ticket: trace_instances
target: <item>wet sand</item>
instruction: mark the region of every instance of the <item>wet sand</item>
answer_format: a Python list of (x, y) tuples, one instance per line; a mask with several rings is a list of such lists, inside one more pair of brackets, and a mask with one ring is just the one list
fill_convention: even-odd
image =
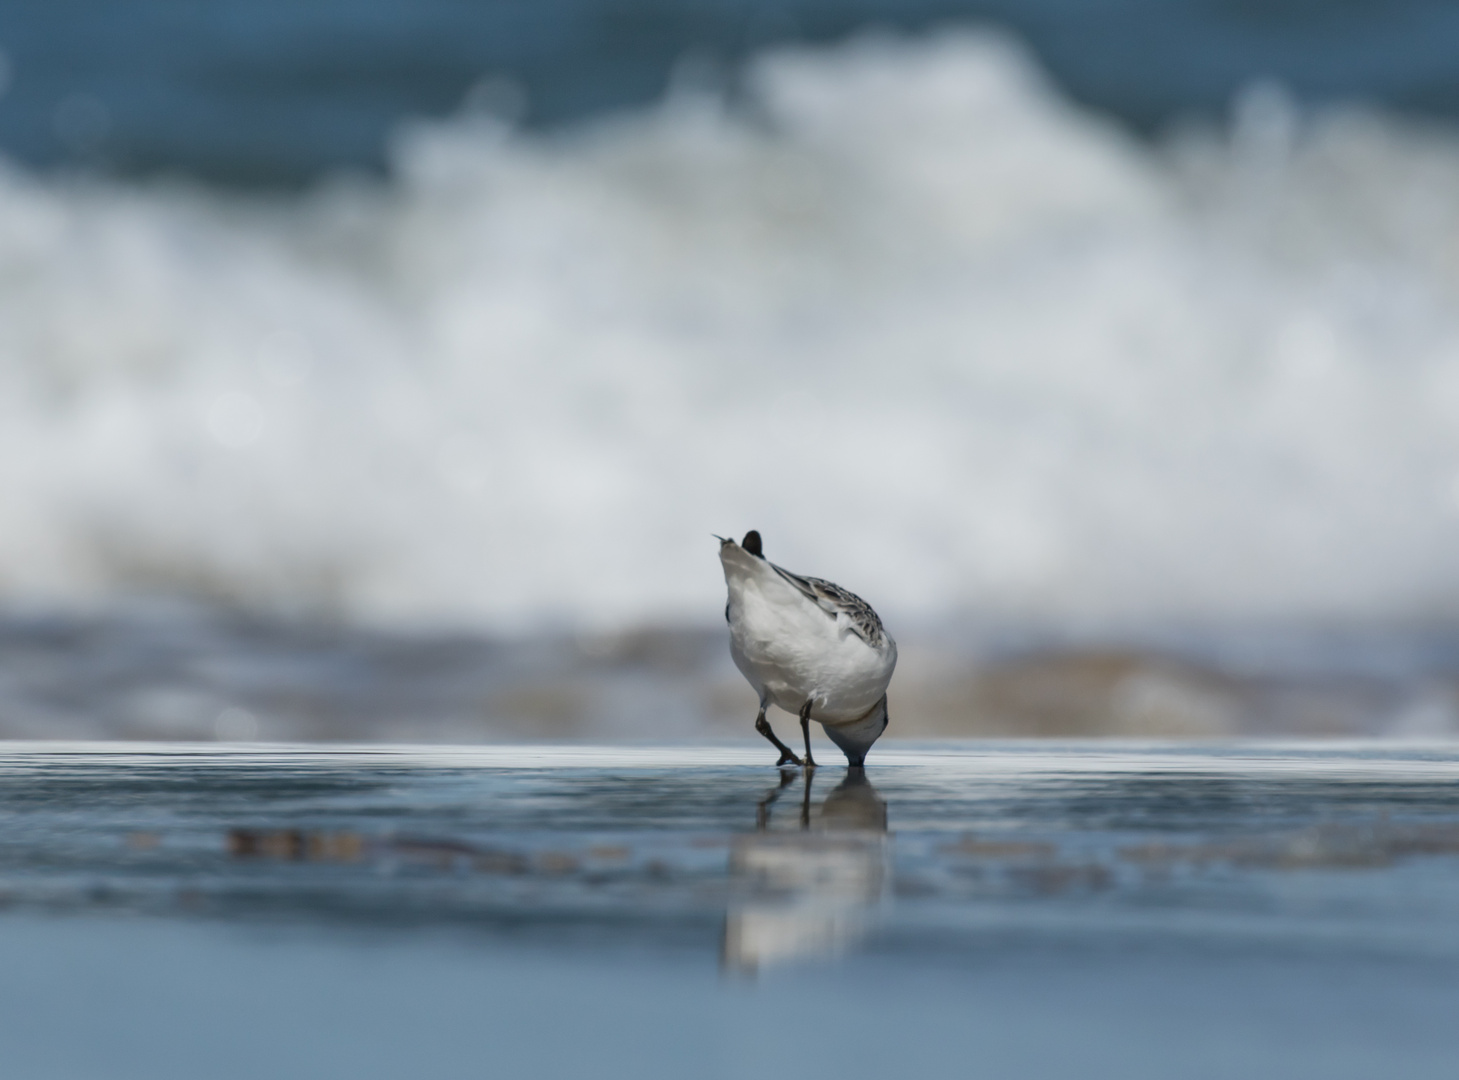
[[(613, 632), (492, 637), (479, 632), (382, 630), (344, 624), (271, 619), (199, 608), (163, 608), (97, 617), (0, 615), (0, 739), (319, 742), (341, 743), (674, 742), (749, 737), (756, 707), (754, 694), (730, 660), (724, 626), (663, 625)], [(1047, 737), (1195, 738), (1336, 737), (1459, 738), (1459, 633), (1442, 626), (1255, 627), (1240, 625), (1079, 634), (1035, 626), (897, 627), (900, 659), (891, 691), (889, 739)], [(794, 725), (794, 718), (776, 712), (771, 722)]]
[(801, 1076), (917, 1075), (1406, 1077), (1451, 1075), (1459, 989), (1459, 750), (1451, 746), (969, 742), (879, 749), (865, 774), (823, 765), (808, 788), (799, 772), (777, 773), (760, 747), (236, 747), (7, 744), (0, 754), (0, 1037), (16, 1076), (46, 1077), (746, 1076), (792, 1068)]

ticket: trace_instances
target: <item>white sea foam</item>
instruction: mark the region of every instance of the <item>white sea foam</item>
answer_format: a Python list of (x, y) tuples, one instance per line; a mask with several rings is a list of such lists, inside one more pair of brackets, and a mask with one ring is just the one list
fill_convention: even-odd
[(711, 613), (723, 598), (711, 533), (760, 528), (776, 561), (846, 582), (890, 613), (938, 614), (967, 608), (1048, 616), (1406, 616), (1459, 615), (1459, 132), (1348, 111), (1301, 117), (1271, 88), (1243, 98), (1231, 130), (1144, 145), (1058, 97), (1020, 50), (995, 36), (947, 34), (761, 56), (735, 106), (684, 91), (654, 110), (554, 136), (516, 134), (480, 113), (400, 133), (392, 180), (331, 182), (304, 196), (260, 198), (176, 184), (0, 176), (0, 594), (10, 603), (106, 605), (143, 592), (182, 590), (267, 608), (333, 610), (370, 619), (609, 622)]

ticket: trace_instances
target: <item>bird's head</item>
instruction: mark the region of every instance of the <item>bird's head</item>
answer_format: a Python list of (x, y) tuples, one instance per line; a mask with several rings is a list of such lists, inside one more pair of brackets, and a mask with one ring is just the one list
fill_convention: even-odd
[(847, 724), (834, 725), (828, 724), (824, 725), (825, 734), (842, 750), (851, 766), (860, 767), (864, 765), (865, 755), (890, 724), (886, 699), (885, 695), (864, 717)]

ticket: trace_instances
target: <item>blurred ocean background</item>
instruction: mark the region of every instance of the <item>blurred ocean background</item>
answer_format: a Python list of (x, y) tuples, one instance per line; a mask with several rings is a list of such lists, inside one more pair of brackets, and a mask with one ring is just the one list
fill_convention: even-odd
[(949, 0), (681, 0), (64, 2), (0, 7), (0, 737), (411, 740), (749, 738), (754, 697), (727, 660), (714, 533), (760, 529), (776, 563), (841, 582), (873, 602), (903, 645), (890, 735), (1456, 735), (1459, 714), (1459, 8), (1438, 2)]

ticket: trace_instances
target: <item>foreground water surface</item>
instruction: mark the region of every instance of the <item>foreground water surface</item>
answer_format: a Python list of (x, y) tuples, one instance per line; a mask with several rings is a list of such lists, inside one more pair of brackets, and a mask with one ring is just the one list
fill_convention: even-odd
[(9, 1075), (45, 1077), (754, 1076), (789, 1067), (802, 1076), (938, 1075), (1344, 1077), (1452, 1075), (1459, 978), (1459, 753), (1455, 747), (973, 743), (893, 747), (863, 773), (823, 765), (812, 778), (771, 768), (759, 747), (264, 748), (15, 744), (0, 750), (0, 1028)]

